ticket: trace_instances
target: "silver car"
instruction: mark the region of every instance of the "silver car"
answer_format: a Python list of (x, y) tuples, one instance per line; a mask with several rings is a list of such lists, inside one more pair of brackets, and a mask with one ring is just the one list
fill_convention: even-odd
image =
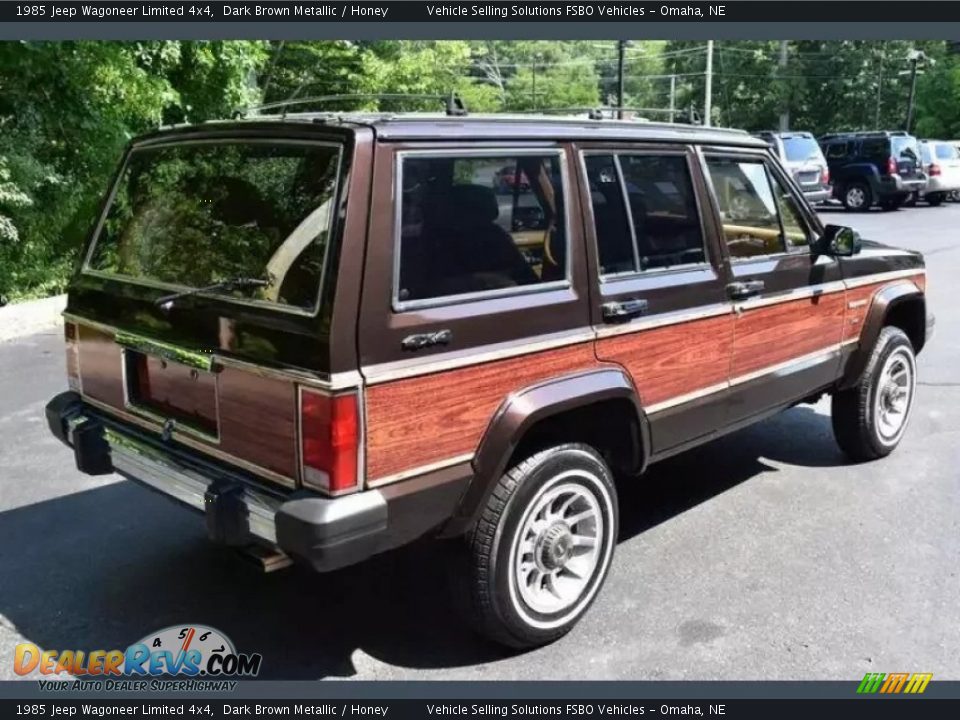
[(928, 183), (926, 189), (919, 197), (931, 205), (938, 205), (946, 199), (955, 193), (960, 192), (960, 153), (955, 145), (951, 142), (936, 140), (920, 140), (921, 157), (924, 170), (928, 176)]
[(785, 167), (791, 174), (805, 196), (810, 203), (818, 203), (826, 201), (831, 197), (832, 191), (827, 163), (817, 141), (810, 132), (782, 132), (764, 131), (757, 133), (757, 136), (767, 141), (778, 156)]

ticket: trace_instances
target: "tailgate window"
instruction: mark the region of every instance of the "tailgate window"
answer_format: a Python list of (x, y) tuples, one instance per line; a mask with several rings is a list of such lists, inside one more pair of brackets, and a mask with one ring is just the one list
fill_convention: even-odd
[(809, 161), (818, 161), (822, 159), (822, 155), (818, 144), (812, 137), (798, 136), (782, 138), (785, 156), (787, 161), (801, 163)]
[(340, 147), (320, 144), (225, 140), (173, 144), (133, 149), (122, 172), (101, 229), (88, 258), (87, 270), (178, 289), (202, 288), (235, 278), (265, 279), (266, 286), (230, 288), (212, 291), (231, 298), (313, 310), (316, 306), (327, 248), (330, 241), (340, 160)]

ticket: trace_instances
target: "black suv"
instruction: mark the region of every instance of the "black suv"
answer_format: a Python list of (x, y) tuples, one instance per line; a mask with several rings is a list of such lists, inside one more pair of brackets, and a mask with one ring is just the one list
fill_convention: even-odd
[(866, 211), (875, 203), (885, 210), (897, 209), (911, 194), (922, 192), (928, 180), (922, 170), (918, 140), (903, 131), (872, 131), (824, 135), (819, 141), (827, 161), (834, 190), (834, 197), (842, 202), (847, 210)]

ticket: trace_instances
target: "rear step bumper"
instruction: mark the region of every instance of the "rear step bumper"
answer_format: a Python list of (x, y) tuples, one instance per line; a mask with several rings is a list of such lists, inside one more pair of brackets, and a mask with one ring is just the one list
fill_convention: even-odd
[[(245, 545), (255, 542), (277, 547), (318, 571), (329, 571), (361, 561), (372, 555), (408, 541), (438, 526), (454, 510), (462, 488), (460, 482), (414, 484), (404, 493), (369, 490), (331, 499), (303, 492), (285, 494), (231, 468), (199, 458), (196, 454), (172, 447), (135, 429), (110, 419), (84, 403), (78, 394), (68, 391), (53, 398), (45, 409), (51, 433), (74, 450), (78, 470), (95, 475), (116, 472), (204, 514), (209, 535), (216, 541), (231, 545)], [(404, 503), (412, 494), (429, 496), (429, 502), (416, 504), (422, 509), (429, 506), (435, 512), (402, 513), (404, 517), (391, 516), (390, 508), (410, 507)]]

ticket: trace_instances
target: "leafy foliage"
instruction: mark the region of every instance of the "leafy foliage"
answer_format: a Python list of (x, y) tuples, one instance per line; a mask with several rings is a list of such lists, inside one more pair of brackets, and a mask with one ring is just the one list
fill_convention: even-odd
[[(54, 293), (63, 288), (97, 211), (123, 146), (131, 137), (161, 125), (229, 117), (238, 109), (297, 96), (385, 93), (439, 95), (457, 92), (472, 111), (528, 111), (613, 105), (617, 98), (617, 42), (610, 41), (280, 41), (0, 42), (0, 294), (16, 298)], [(790, 127), (819, 134), (839, 130), (901, 127), (905, 119), (909, 84), (907, 52), (921, 48), (936, 64), (927, 63), (917, 81), (914, 131), (924, 137), (960, 138), (960, 63), (943, 42), (811, 41), (790, 41), (783, 66), (779, 41), (718, 41), (714, 57), (713, 123), (754, 129), (775, 128), (788, 110)], [(664, 120), (673, 77), (675, 108), (703, 110), (706, 54), (703, 42), (634, 41), (625, 48), (625, 105), (650, 109), (638, 115)], [(354, 98), (323, 106), (333, 110), (438, 110), (437, 100)]]

